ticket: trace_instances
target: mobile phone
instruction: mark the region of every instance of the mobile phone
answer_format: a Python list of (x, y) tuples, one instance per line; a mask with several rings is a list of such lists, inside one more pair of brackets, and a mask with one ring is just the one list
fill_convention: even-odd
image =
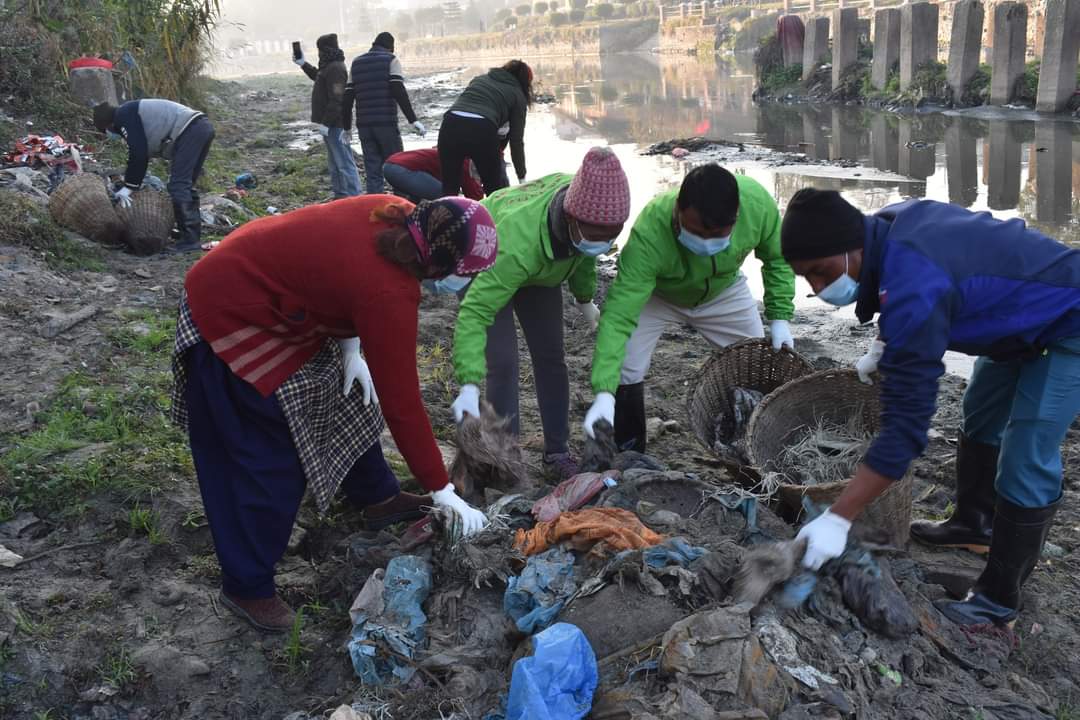
[(299, 60), (302, 56), (301, 44), (300, 41), (293, 41), (292, 44), (293, 59)]

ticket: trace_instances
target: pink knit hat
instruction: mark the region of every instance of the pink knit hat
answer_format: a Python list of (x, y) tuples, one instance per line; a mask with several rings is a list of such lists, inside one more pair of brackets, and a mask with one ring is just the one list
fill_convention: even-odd
[(565, 196), (564, 208), (567, 213), (581, 222), (598, 225), (622, 225), (628, 220), (630, 212), (630, 194), (628, 180), (617, 157), (609, 147), (593, 147), (588, 151)]

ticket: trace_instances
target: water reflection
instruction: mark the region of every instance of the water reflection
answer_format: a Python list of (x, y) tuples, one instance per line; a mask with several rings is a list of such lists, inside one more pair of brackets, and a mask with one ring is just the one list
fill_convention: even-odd
[(750, 100), (755, 81), (749, 59), (708, 61), (643, 55), (621, 55), (598, 58), (535, 62), (538, 74), (556, 97), (556, 128), (560, 138), (574, 140), (582, 136), (601, 136), (609, 142), (642, 144), (695, 135), (761, 144), (818, 159), (854, 160), (882, 171), (906, 176), (907, 181), (866, 180), (853, 176), (820, 178), (785, 169), (748, 171), (773, 188), (782, 204), (797, 188), (809, 184), (840, 189), (867, 211), (906, 197), (924, 197), (952, 202), (976, 210), (990, 210), (1000, 217), (1021, 217), (1054, 237), (1080, 244), (1080, 124), (1061, 121), (1017, 121), (1004, 116), (989, 121), (961, 115), (895, 115), (857, 107), (757, 106)]

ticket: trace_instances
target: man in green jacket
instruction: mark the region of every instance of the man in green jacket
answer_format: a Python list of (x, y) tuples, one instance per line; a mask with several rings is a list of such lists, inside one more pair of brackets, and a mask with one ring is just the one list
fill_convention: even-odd
[(794, 273), (782, 256), (780, 245), (780, 214), (774, 199), (759, 183), (745, 176), (737, 177), (715, 163), (698, 167), (689, 172), (678, 191), (669, 191), (653, 199), (640, 214), (619, 257), (618, 274), (605, 299), (593, 360), (592, 385), (596, 398), (585, 420), (585, 432), (593, 438), (595, 424), (603, 418), (614, 425), (616, 442), (620, 448), (646, 451), (644, 382), (656, 345), (666, 325), (677, 323), (692, 325), (715, 347), (723, 347), (741, 339), (765, 335), (756, 303), (739, 268), (752, 250), (763, 263), (765, 314), (771, 322), (772, 348), (794, 347), (788, 321), (793, 317)]
[(513, 319), (516, 313), (530, 351), (545, 442), (544, 462), (564, 479), (577, 473), (577, 465), (569, 453), (569, 383), (563, 343), (563, 282), (567, 282), (582, 315), (595, 328), (600, 312), (592, 300), (596, 289), (596, 257), (609, 251), (629, 216), (629, 184), (618, 159), (609, 148), (591, 148), (576, 175), (556, 174), (497, 192), (482, 202), (494, 218), (500, 241), (495, 266), (473, 279), (461, 305), (455, 329), (453, 360), (461, 391), (452, 408), (459, 423), (466, 412), (479, 417), (479, 384), (486, 379), (486, 397), (500, 415), (511, 418), (513, 432), (519, 432), (518, 393), (518, 341)]

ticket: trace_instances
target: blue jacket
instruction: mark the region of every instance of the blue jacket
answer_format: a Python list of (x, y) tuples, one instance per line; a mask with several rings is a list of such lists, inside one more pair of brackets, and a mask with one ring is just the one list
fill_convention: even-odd
[(373, 45), (369, 52), (355, 58), (351, 65), (349, 86), (346, 92), (346, 98), (355, 98), (357, 128), (382, 127), (397, 128), (398, 123), (397, 112), (399, 106), (409, 123), (417, 120), (406, 91), (400, 62), (391, 51), (378, 45)]
[(878, 367), (884, 377), (881, 387), (882, 425), (863, 462), (882, 475), (897, 480), (925, 449), (946, 349), (1000, 360), (1013, 360), (1036, 356), (1056, 340), (1080, 336), (1080, 253), (1026, 226), (1020, 219), (1001, 221), (984, 212), (977, 214), (954, 205), (924, 200), (911, 200), (888, 207), (865, 219), (866, 233), (856, 314), (861, 322), (868, 322), (879, 312), (880, 337), (887, 345)]

